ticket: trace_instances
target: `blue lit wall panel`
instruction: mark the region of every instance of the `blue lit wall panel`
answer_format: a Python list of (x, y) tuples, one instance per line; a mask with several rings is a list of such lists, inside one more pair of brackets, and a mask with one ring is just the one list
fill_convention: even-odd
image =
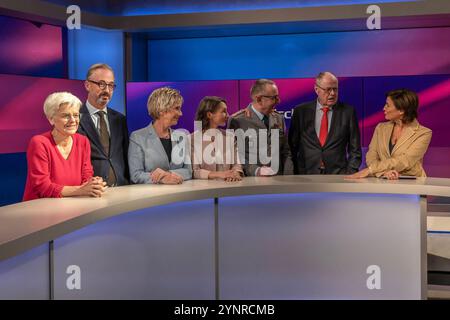
[(148, 80), (148, 73), (147, 75), (148, 63), (147, 41), (144, 36), (132, 34), (131, 37), (132, 44), (131, 51), (131, 78), (128, 80), (137, 82), (138, 81), (142, 82)]
[(434, 74), (450, 74), (450, 65), (448, 61), (448, 52), (450, 52), (450, 27), (398, 30), (387, 30), (274, 35), (228, 37), (216, 38), (199, 38), (149, 41), (149, 64), (148, 69), (150, 81), (213, 80), (268, 78), (283, 78), (312, 77), (322, 70), (334, 71), (338, 76), (372, 76)]
[(26, 180), (27, 170), (26, 152), (22, 152), (20, 153), (14, 153), (0, 154), (0, 175), (2, 178), (2, 182), (0, 185), (0, 206), (21, 202), (23, 195)]
[(109, 106), (118, 111), (124, 113), (125, 111), (125, 88), (124, 65), (124, 39), (122, 31), (110, 31), (82, 26), (81, 30), (68, 30), (68, 47), (69, 77), (72, 79), (84, 80), (88, 69), (91, 65), (99, 62), (106, 63), (112, 67), (115, 72), (115, 76), (117, 87)]
[[(124, 15), (128, 16), (152, 14), (174, 14), (185, 13), (208, 12), (216, 12), (242, 10), (273, 9), (288, 8), (297, 8), (319, 6), (347, 5), (358, 4), (371, 4), (375, 1), (369, 0), (279, 0), (275, 1), (271, 0), (235, 0), (231, 1), (227, 0), (185, 0), (181, 1), (177, 0), (154, 0), (114, 1), (98, 0), (94, 1), (90, 0), (79, 0), (75, 2), (84, 10), (106, 15)], [(376, 4), (385, 3), (412, 2), (421, 0), (377, 0)], [(49, 2), (62, 5), (67, 5), (68, 0), (46, 0)]]

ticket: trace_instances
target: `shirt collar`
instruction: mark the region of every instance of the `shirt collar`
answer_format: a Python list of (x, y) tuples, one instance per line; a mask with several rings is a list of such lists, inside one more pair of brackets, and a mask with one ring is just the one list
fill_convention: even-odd
[(253, 105), (251, 103), (250, 105), (252, 109), (260, 120), (262, 121), (264, 116), (265, 115), (255, 109)]
[(106, 107), (102, 110), (96, 108), (89, 103), (89, 101), (86, 101), (86, 106), (91, 116), (95, 114), (99, 111), (104, 111), (106, 115), (107, 113), (107, 107)]
[[(322, 108), (324, 107), (320, 104), (320, 103), (318, 99), (317, 98), (316, 105), (316, 110), (320, 110)], [(332, 111), (334, 106), (327, 107), (329, 108), (329, 111)]]

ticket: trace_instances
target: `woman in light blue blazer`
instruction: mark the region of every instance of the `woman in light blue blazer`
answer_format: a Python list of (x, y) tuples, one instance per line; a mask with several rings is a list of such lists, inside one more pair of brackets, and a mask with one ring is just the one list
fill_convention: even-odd
[(181, 130), (172, 130), (170, 126), (177, 125), (178, 119), (182, 116), (181, 107), (183, 102), (183, 98), (178, 90), (166, 87), (154, 90), (150, 95), (147, 102), (148, 114), (155, 120), (146, 127), (133, 132), (130, 137), (128, 156), (131, 182), (138, 184), (181, 184), (184, 180), (188, 180), (192, 178), (192, 172), (191, 163), (189, 155), (188, 132)]

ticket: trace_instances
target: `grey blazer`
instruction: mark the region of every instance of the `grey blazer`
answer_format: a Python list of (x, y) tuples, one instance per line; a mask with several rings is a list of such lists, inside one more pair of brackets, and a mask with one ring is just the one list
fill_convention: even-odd
[[(279, 139), (278, 143), (279, 153), (279, 165), (277, 173), (279, 175), (286, 175), (293, 174), (293, 164), (287, 138), (285, 132), (285, 123), (283, 115), (277, 112), (274, 112), (269, 115), (269, 129), (279, 129)], [(241, 129), (245, 131), (249, 129), (262, 130), (267, 130), (264, 124), (249, 105), (246, 109), (241, 110), (229, 117), (228, 128), (236, 130)], [(258, 147), (252, 151), (250, 146), (250, 142), (246, 137), (246, 141), (241, 141), (241, 145), (245, 145), (243, 154), (241, 154), (242, 149), (239, 150), (241, 159), (240, 160), (243, 165), (244, 171), (246, 176), (254, 176), (258, 167), (262, 166), (259, 155), (258, 156), (260, 147), (259, 138), (251, 136), (250, 134), (249, 139), (256, 143)], [(267, 154), (270, 150), (272, 146), (270, 145), (271, 131), (268, 132), (268, 148), (263, 150), (263, 154)], [(252, 164), (248, 163), (252, 156), (257, 159), (257, 164)], [(245, 110), (248, 110), (250, 116), (247, 116)], [(239, 148), (239, 137), (237, 137), (238, 141), (238, 150)]]
[(183, 177), (184, 181), (192, 178), (192, 172), (188, 139), (189, 133), (184, 134), (178, 130), (174, 131), (170, 130), (172, 139), (172, 161), (169, 163), (168, 157), (160, 140), (151, 122), (147, 127), (135, 131), (131, 133), (128, 154), (128, 158), (130, 173), (130, 178), (133, 183), (140, 184), (151, 184), (150, 172), (158, 168), (176, 173)]

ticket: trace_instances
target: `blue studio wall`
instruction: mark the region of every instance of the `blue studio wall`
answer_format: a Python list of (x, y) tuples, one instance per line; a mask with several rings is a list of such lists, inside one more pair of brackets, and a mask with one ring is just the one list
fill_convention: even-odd
[(345, 77), (437, 74), (450, 74), (450, 64), (448, 60), (450, 49), (450, 27), (407, 29), (289, 34), (180, 39), (158, 40), (149, 40), (148, 45), (148, 81), (220, 80), (267, 78), (289, 78), (314, 77), (319, 71), (328, 70)]
[(68, 31), (68, 52), (69, 78), (74, 79), (85, 80), (88, 68), (93, 64), (101, 62), (106, 63), (112, 67), (115, 72), (115, 81), (117, 86), (109, 106), (114, 109), (125, 114), (125, 95), (124, 40), (123, 32), (119, 31), (110, 31), (96, 28), (88, 27), (82, 25), (80, 30), (75, 29)]
[[(130, 16), (154, 14), (176, 14), (187, 13), (210, 12), (217, 12), (241, 10), (275, 9), (284, 8), (294, 8), (341, 5), (356, 4), (362, 4), (404, 2), (413, 2), (422, 0), (379, 0), (375, 1), (371, 0), (275, 0), (235, 0), (231, 1), (227, 0), (186, 0), (180, 1), (172, 0), (140, 0), (126, 1), (90, 0), (79, 0), (75, 2), (85, 10), (100, 14), (113, 16), (116, 15)], [(62, 5), (67, 5), (67, 0), (45, 0), (49, 2)]]

